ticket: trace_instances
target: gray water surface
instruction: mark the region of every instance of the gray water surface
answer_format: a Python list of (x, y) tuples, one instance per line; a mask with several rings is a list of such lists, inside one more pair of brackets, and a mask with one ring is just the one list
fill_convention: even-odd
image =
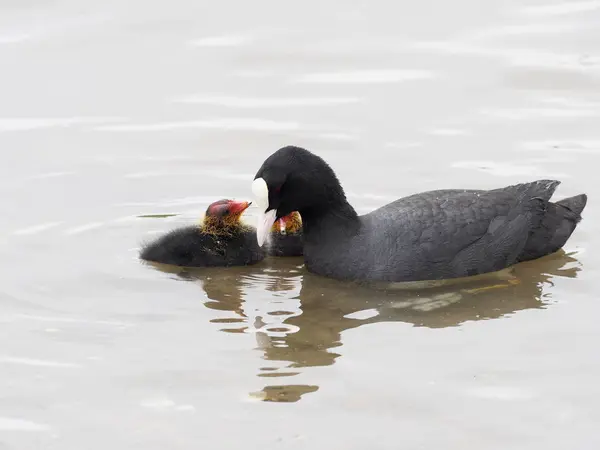
[[(597, 281), (600, 257), (596, 255), (599, 187), (596, 171), (600, 160), (600, 1), (537, 0), (488, 2), (470, 0), (411, 2), (140, 1), (12, 0), (0, 4), (0, 193), (3, 212), (0, 219), (0, 449), (9, 449), (391, 449), (596, 449), (600, 443), (600, 373)], [(181, 272), (139, 263), (139, 245), (176, 226), (197, 222), (210, 202), (224, 197), (248, 199), (254, 174), (268, 154), (287, 144), (302, 145), (329, 160), (353, 204), (361, 214), (407, 194), (438, 188), (491, 188), (538, 178), (562, 179), (556, 198), (587, 192), (590, 198), (584, 219), (563, 251), (484, 280), (420, 290), (367, 289), (307, 274), (300, 258), (269, 259), (254, 267)], [(257, 211), (250, 207), (245, 219), (253, 223)]]

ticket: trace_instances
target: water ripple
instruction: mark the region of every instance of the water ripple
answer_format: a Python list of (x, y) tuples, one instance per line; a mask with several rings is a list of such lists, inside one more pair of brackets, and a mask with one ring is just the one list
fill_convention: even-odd
[(481, 111), (481, 114), (491, 117), (506, 120), (518, 120), (547, 119), (555, 118), (564, 119), (575, 118), (596, 117), (600, 115), (600, 111), (596, 111), (588, 109), (568, 109), (564, 108), (560, 109), (546, 108), (516, 108), (512, 109), (506, 108), (504, 109), (501, 108), (497, 109), (486, 109)]
[(39, 233), (55, 227), (63, 223), (61, 222), (50, 222), (47, 223), (36, 225), (24, 228), (14, 231), (13, 234), (18, 235), (31, 235)]
[(574, 153), (595, 154), (600, 153), (600, 140), (584, 140), (574, 139), (571, 141), (567, 140), (557, 141), (550, 140), (532, 141), (521, 144), (521, 148), (528, 151), (540, 151), (545, 152), (549, 151), (558, 152)]
[(446, 54), (490, 58), (500, 58), (506, 60), (510, 65), (541, 68), (564, 69), (587, 71), (600, 69), (600, 58), (591, 54), (565, 53), (559, 53), (529, 49), (517, 48), (498, 48), (473, 43), (466, 40), (457, 40), (455, 41), (439, 41), (419, 42), (409, 45), (411, 49), (421, 52), (428, 51)]
[(34, 422), (18, 418), (0, 417), (0, 430), (5, 431), (47, 431), (51, 430), (51, 426)]
[(29, 34), (16, 34), (14, 35), (8, 35), (0, 36), (0, 45), (5, 44), (11, 44), (20, 43), (29, 40), (33, 38), (33, 36)]
[(65, 234), (70, 235), (79, 234), (88, 231), (94, 230), (102, 227), (106, 224), (103, 222), (94, 222), (86, 224), (70, 228), (64, 231)]
[(70, 368), (79, 368), (83, 367), (79, 364), (66, 362), (62, 362), (47, 360), (42, 360), (29, 358), (17, 357), (4, 356), (0, 356), (0, 363), (11, 364), (24, 365), (42, 367)]
[(498, 37), (518, 36), (522, 36), (546, 34), (556, 34), (568, 32), (574, 32), (581, 31), (583, 25), (579, 24), (564, 24), (560, 23), (554, 24), (548, 24), (542, 23), (540, 24), (511, 25), (486, 29), (475, 33), (471, 37), (474, 39), (482, 39)]
[(520, 176), (537, 177), (569, 178), (569, 174), (559, 173), (551, 173), (536, 166), (524, 165), (516, 165), (507, 163), (503, 163), (491, 161), (460, 161), (452, 164), (451, 167), (455, 168), (472, 169), (484, 172), (489, 173), (495, 176), (504, 177)]
[(294, 98), (268, 98), (262, 97), (250, 98), (223, 96), (208, 96), (195, 95), (174, 100), (175, 102), (204, 104), (236, 108), (267, 108), (290, 107), (319, 106), (331, 106), (358, 103), (362, 100), (354, 97), (344, 97), (332, 98), (328, 97), (318, 98), (308, 98), (304, 97)]
[(108, 123), (121, 122), (125, 120), (124, 118), (116, 117), (60, 117), (58, 118), (0, 118), (0, 132), (15, 131), (26, 131), (43, 128), (68, 127), (75, 125)]
[(166, 131), (185, 129), (206, 129), (229, 130), (256, 131), (294, 131), (303, 129), (302, 125), (296, 122), (280, 122), (266, 119), (246, 118), (220, 118), (211, 120), (184, 121), (178, 122), (165, 122), (142, 124), (109, 125), (96, 127), (95, 129), (100, 131), (129, 132)]
[(212, 36), (206, 37), (191, 41), (190, 44), (194, 46), (203, 47), (235, 47), (242, 46), (248, 44), (253, 41), (253, 38), (249, 36), (239, 35), (224, 35), (220, 36)]
[(299, 83), (313, 83), (336, 84), (359, 84), (382, 83), (393, 83), (417, 80), (434, 79), (435, 75), (433, 72), (425, 70), (395, 69), (385, 69), (383, 70), (362, 70), (343, 72), (319, 73), (307, 74), (299, 77), (292, 81)]
[(520, 12), (524, 14), (535, 15), (561, 15), (584, 12), (592, 11), (600, 8), (600, 1), (596, 0), (591, 0), (589, 1), (572, 1), (525, 7), (520, 9)]

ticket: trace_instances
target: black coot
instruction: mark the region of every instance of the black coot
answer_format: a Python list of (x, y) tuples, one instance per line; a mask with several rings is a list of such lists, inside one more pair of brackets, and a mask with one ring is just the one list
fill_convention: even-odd
[[(241, 222), (240, 217), (251, 203), (224, 199), (212, 203), (207, 209), (202, 225), (187, 226), (173, 230), (150, 243), (143, 246), (140, 252), (140, 258), (147, 261), (180, 266), (195, 267), (235, 266), (254, 264), (264, 259), (266, 254), (271, 254), (272, 250), (266, 252), (257, 244), (256, 235), (256, 229)], [(281, 232), (280, 228), (273, 225), (272, 238), (282, 243), (274, 247), (283, 256), (295, 256), (297, 252), (297, 245), (294, 249), (295, 237), (290, 235), (290, 242), (283, 235), (280, 239)], [(294, 214), (290, 214), (290, 218), (286, 217), (282, 218), (284, 230), (288, 221), (296, 220)], [(290, 249), (281, 245), (291, 245)]]
[(262, 214), (258, 221), (257, 236), (260, 245), (265, 241), (273, 221), (296, 210), (302, 216), (304, 260), (309, 271), (338, 279), (377, 281), (409, 281), (445, 279), (475, 275), (502, 269), (519, 262), (538, 258), (556, 251), (564, 245), (580, 220), (588, 197), (582, 194), (553, 203), (549, 201), (559, 182), (551, 180), (540, 180), (492, 190), (440, 190), (420, 193), (399, 199), (360, 217), (348, 202), (335, 173), (323, 159), (302, 148), (290, 146), (280, 149), (267, 158), (256, 174), (252, 188)]

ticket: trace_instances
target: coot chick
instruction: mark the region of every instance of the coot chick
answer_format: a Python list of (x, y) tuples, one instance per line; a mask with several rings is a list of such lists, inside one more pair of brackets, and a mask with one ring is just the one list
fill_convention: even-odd
[(519, 262), (538, 258), (559, 250), (571, 235), (579, 221), (588, 197), (582, 194), (553, 203), (549, 201), (560, 181), (540, 180), (489, 190), (446, 189), (419, 193), (399, 199), (360, 217), (348, 202), (343, 189), (331, 167), (321, 158), (302, 148), (289, 146), (280, 149), (267, 158), (256, 174), (252, 188), (261, 212), (257, 229), (257, 241), (262, 245), (274, 220), (298, 210), (302, 218), (304, 259), (307, 269), (314, 273), (338, 279), (393, 282), (447, 279), (474, 275), (500, 270)]
[(269, 255), (278, 256), (303, 256), (302, 222), (299, 213), (295, 211), (283, 218), (275, 221), (271, 229), (270, 238), (267, 244), (267, 251)]
[(202, 225), (187, 226), (175, 229), (162, 236), (150, 244), (144, 245), (140, 253), (140, 258), (149, 261), (180, 266), (195, 267), (228, 266), (247, 265), (256, 263), (264, 259), (264, 251), (257, 244), (254, 234), (255, 230), (251, 227), (244, 226), (240, 221), (240, 217), (250, 204), (249, 202), (239, 202), (225, 199), (217, 201), (208, 206)]
[[(282, 256), (291, 256), (302, 255), (302, 246), (297, 244), (298, 235), (303, 234), (297, 229), (298, 213), (292, 213), (273, 226), (271, 235), (273, 244), (271, 249), (266, 252), (257, 244), (255, 228), (244, 224), (240, 220), (241, 214), (250, 206), (249, 202), (224, 199), (212, 203), (207, 209), (202, 225), (185, 226), (171, 231), (152, 242), (143, 246), (140, 253), (140, 258), (147, 261), (187, 267), (206, 267), (251, 265), (263, 260), (266, 254), (276, 254)], [(284, 236), (282, 230), (288, 231)]]

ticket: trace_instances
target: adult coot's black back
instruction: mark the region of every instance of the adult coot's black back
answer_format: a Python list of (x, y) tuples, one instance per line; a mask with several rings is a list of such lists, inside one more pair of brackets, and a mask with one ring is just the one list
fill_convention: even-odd
[(202, 225), (187, 226), (173, 230), (154, 241), (143, 246), (140, 253), (140, 258), (149, 261), (180, 266), (195, 267), (250, 265), (263, 260), (266, 254), (281, 256), (296, 256), (302, 254), (301, 236), (302, 232), (297, 212), (292, 213), (273, 225), (271, 232), (271, 245), (266, 252), (257, 244), (255, 228), (244, 224), (239, 219), (251, 203), (224, 199), (212, 203), (207, 209)]
[(474, 275), (503, 269), (518, 262), (538, 258), (556, 251), (564, 245), (580, 220), (588, 197), (583, 194), (553, 203), (549, 201), (559, 182), (551, 180), (540, 180), (492, 190), (440, 190), (420, 193), (397, 200), (360, 217), (348, 202), (335, 173), (323, 159), (302, 148), (290, 146), (279, 149), (266, 160), (256, 174), (252, 187), (262, 214), (259, 218), (257, 233), (258, 243), (262, 246), (274, 220), (298, 210), (302, 218), (305, 262), (308, 270), (321, 275), (342, 279), (384, 281), (409, 281), (453, 278)]

